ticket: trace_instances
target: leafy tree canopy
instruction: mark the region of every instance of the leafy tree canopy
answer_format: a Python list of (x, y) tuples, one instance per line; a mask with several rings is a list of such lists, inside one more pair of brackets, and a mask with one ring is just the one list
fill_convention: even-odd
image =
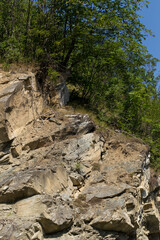
[(48, 72), (49, 76), (59, 76), (53, 66), (58, 66), (57, 69), (71, 72), (71, 77), (67, 80), (74, 85), (76, 90), (76, 94), (86, 102), (95, 110), (100, 118), (118, 127), (137, 134), (147, 140), (152, 145), (152, 157), (156, 166), (160, 165), (160, 145), (158, 137), (160, 132), (160, 125), (159, 121), (160, 113), (160, 95), (157, 89), (157, 84), (158, 78), (155, 78), (155, 68), (157, 60), (151, 56), (142, 42), (150, 33), (141, 22), (138, 13), (142, 8), (149, 5), (149, 1), (139, 0), (0, 0), (0, 58), (1, 62), (24, 62), (29, 61), (46, 62), (48, 65)]

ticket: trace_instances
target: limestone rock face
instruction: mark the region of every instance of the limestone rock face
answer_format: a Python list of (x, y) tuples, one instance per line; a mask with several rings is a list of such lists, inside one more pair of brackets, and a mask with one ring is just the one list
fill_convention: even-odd
[(20, 134), (26, 124), (36, 119), (43, 110), (43, 100), (39, 91), (36, 84), (35, 76), (31, 73), (29, 74), (1, 74), (0, 79), (0, 137), (0, 142), (1, 148), (6, 145), (9, 141), (13, 139)]
[[(120, 132), (109, 130), (101, 133), (87, 115), (75, 114), (67, 108), (62, 108), (56, 111), (44, 105), (44, 101), (33, 73), (18, 73), (14, 74), (1, 72), (0, 77), (0, 239), (5, 240), (89, 240), (155, 240), (160, 238), (160, 205), (159, 178), (150, 172), (149, 149), (138, 139), (124, 135)], [(60, 86), (62, 104), (68, 102), (68, 94), (64, 86)]]

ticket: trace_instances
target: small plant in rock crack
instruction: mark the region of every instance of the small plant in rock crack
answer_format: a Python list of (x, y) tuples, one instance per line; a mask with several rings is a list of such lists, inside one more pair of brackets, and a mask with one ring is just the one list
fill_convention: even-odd
[(82, 168), (82, 166), (80, 162), (77, 162), (75, 166), (75, 169), (79, 174)]
[(100, 164), (98, 163), (93, 163), (92, 168), (93, 171), (97, 171), (95, 170), (100, 171)]

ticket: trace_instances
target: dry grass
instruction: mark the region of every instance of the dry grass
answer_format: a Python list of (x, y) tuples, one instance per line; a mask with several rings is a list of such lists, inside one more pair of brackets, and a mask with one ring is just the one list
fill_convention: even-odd
[(29, 72), (35, 72), (37, 71), (39, 67), (36, 63), (32, 62), (33, 63), (16, 63), (8, 64), (6, 63), (0, 64), (0, 69), (7, 72), (16, 72), (20, 73)]

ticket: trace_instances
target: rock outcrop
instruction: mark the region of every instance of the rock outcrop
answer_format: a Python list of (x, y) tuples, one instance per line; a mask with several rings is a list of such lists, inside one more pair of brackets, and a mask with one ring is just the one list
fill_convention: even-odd
[(87, 115), (73, 114), (66, 108), (62, 108), (56, 111), (45, 106), (43, 98), (33, 73), (7, 73), (1, 72), (0, 77), (0, 200), (0, 239), (5, 240), (51, 240), (55, 239), (64, 240), (99, 240), (103, 239), (110, 240), (160, 240), (160, 202), (159, 179), (150, 172), (149, 148), (138, 139), (108, 129), (103, 133), (97, 130), (95, 125)]

